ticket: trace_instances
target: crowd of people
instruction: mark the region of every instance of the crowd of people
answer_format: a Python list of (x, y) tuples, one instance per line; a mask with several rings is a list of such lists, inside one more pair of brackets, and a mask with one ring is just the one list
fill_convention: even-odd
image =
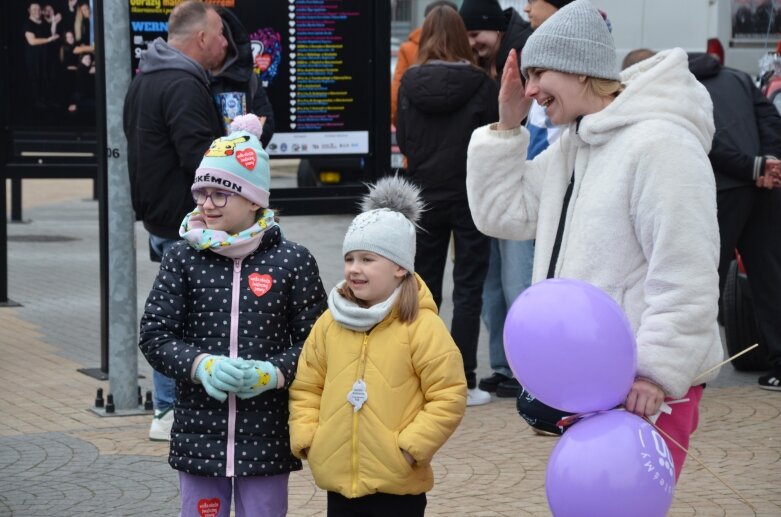
[[(557, 421), (564, 414), (526, 395), (503, 357), (502, 325), (510, 303), (526, 286), (551, 278), (576, 278), (600, 288), (621, 306), (637, 338), (637, 375), (622, 406), (629, 412), (654, 419), (667, 438), (679, 477), (690, 437), (698, 425), (700, 398), (724, 356), (718, 327), (719, 271), (725, 260), (723, 214), (755, 208), (759, 218), (770, 214), (781, 179), (777, 150), (781, 120), (740, 77), (678, 49), (649, 52), (620, 72), (609, 24), (589, 0), (530, 0), (525, 8), (529, 23), (514, 9), (502, 10), (497, 0), (464, 0), (459, 8), (447, 1), (434, 2), (410, 42), (393, 94), (398, 143), (407, 158), (406, 173), (376, 181), (343, 238), (344, 279), (327, 293), (316, 260), (303, 245), (287, 240), (270, 202), (270, 169), (266, 128), (273, 113), (262, 98), (226, 128), (214, 102), (215, 78), (247, 57), (235, 26), (209, 4), (189, 0), (175, 7), (168, 21), (168, 39), (152, 42), (128, 91), (124, 113), (134, 209), (150, 233), (150, 248), (162, 263), (141, 318), (139, 347), (156, 372), (156, 412), (149, 438), (170, 440), (169, 463), (179, 474), (182, 515), (228, 514), (233, 503), (236, 515), (286, 515), (288, 476), (307, 460), (316, 484), (328, 494), (328, 516), (424, 514), (433, 481), (432, 458), (457, 428), (468, 406), (489, 403), (492, 395), (517, 397), (520, 414), (540, 434), (562, 434)], [(736, 88), (746, 89), (745, 103), (755, 114), (735, 136), (726, 135), (731, 119), (724, 98)], [(438, 314), (450, 239), (454, 242), (453, 318), (449, 330)], [(477, 347), (481, 315), (489, 330), (491, 377), (476, 379)], [(759, 188), (762, 195), (723, 196), (719, 173), (740, 181), (739, 188)], [(222, 83), (223, 90), (263, 96), (245, 74)], [(781, 355), (771, 346), (775, 370), (760, 379), (760, 386), (781, 391)], [(751, 219), (736, 224), (728, 247), (750, 243)], [(748, 252), (755, 264), (779, 263), (774, 247), (770, 252)], [(162, 182), (170, 187), (163, 192), (145, 188)]]

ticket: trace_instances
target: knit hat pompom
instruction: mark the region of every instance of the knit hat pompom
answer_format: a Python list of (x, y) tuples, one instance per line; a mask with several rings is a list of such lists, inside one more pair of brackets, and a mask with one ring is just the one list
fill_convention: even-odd
[(369, 185), (369, 192), (364, 198), (361, 204), (362, 212), (385, 208), (402, 214), (414, 224), (418, 221), (423, 210), (423, 202), (420, 198), (420, 188), (398, 176), (384, 177), (373, 185)]
[(384, 177), (369, 187), (369, 192), (364, 198), (361, 205), (363, 212), (354, 218), (346, 233), (342, 249), (343, 255), (356, 250), (368, 251), (385, 257), (413, 274), (416, 248), (416, 224), (424, 208), (419, 188), (401, 177)]
[(262, 125), (257, 116), (249, 114), (236, 117), (231, 124), (231, 133), (212, 142), (195, 173), (195, 177), (191, 190), (210, 188), (216, 188), (237, 193), (246, 199), (264, 208), (269, 207), (270, 185), (270, 177), (269, 156), (260, 144), (259, 138), (262, 132)]
[(243, 114), (245, 115), (240, 115), (234, 118), (230, 125), (230, 132), (245, 131), (254, 135), (260, 140), (263, 130), (263, 126), (258, 116), (251, 114)]
[(619, 75), (614, 42), (606, 21), (597, 9), (587, 0), (575, 0), (557, 11), (536, 29), (528, 39), (523, 49), (521, 60), (522, 74), (527, 75), (527, 68), (538, 68), (611, 80), (619, 80)]

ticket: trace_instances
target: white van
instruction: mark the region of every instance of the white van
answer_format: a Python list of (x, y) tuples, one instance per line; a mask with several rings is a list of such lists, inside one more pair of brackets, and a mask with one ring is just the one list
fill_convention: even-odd
[(755, 78), (758, 74), (760, 57), (768, 53), (775, 53), (777, 43), (781, 37), (778, 30), (781, 25), (781, 0), (591, 0), (594, 5), (606, 12), (612, 25), (612, 32), (618, 53), (619, 65), (629, 51), (640, 48), (648, 48), (656, 51), (678, 46), (689, 52), (718, 52), (718, 46), (722, 49), (725, 65), (745, 71)]

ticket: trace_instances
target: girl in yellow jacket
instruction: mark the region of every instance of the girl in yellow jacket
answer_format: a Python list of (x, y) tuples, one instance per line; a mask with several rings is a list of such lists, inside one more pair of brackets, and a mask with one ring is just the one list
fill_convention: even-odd
[(427, 286), (414, 272), (416, 220), (422, 208), (417, 188), (398, 177), (380, 179), (363, 201), (363, 211), (349, 226), (343, 245), (345, 279), (330, 292), (327, 311), (319, 318), (304, 345), (295, 380), (290, 389), (290, 420), (291, 448), (294, 456), (307, 459), (317, 486), (328, 491), (328, 516), (385, 515), (423, 516), (426, 504), (426, 492), (433, 487), (432, 457), (456, 429), (465, 411), (466, 386), (461, 355), (440, 317)]

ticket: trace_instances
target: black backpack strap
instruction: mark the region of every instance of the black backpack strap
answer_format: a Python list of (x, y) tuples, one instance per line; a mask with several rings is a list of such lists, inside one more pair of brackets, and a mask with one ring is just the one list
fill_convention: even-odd
[(549, 265), (548, 273), (546, 278), (553, 278), (555, 273), (555, 269), (559, 254), (562, 240), (568, 206), (571, 198), (574, 184), (574, 170), (572, 175), (565, 194), (556, 236)]

